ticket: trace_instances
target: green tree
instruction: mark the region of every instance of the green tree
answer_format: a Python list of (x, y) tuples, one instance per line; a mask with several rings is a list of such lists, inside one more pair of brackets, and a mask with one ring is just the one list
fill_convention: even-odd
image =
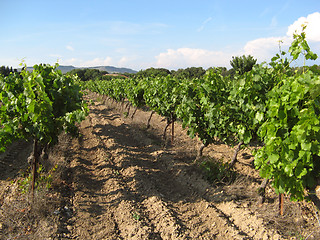
[(85, 69), (74, 69), (72, 70), (66, 74), (70, 75), (77, 75), (83, 82), (84, 80)]
[(231, 71), (227, 71), (229, 70), (225, 67), (211, 67), (207, 69), (206, 72), (212, 71), (216, 73), (220, 73), (223, 77), (225, 77), (232, 74), (229, 72)]
[(97, 69), (86, 69), (84, 75), (84, 81), (87, 81), (91, 79), (93, 80), (100, 79), (102, 77), (102, 73)]
[(318, 75), (320, 75), (320, 66), (318, 65), (312, 65), (314, 66), (310, 66), (309, 69), (310, 70), (314, 73)]
[(254, 59), (253, 56), (250, 55), (246, 56), (245, 55), (238, 57), (239, 56), (234, 57), (233, 55), (231, 62), (230, 60), (230, 65), (231, 65), (233, 69), (241, 75), (245, 73), (245, 72), (249, 72), (253, 67), (256, 64), (257, 60), (258, 59)]
[(107, 71), (101, 71), (97, 69), (85, 68), (87, 69), (74, 69), (67, 74), (70, 75), (76, 75), (83, 81), (96, 80), (100, 80), (102, 79), (104, 75), (108, 73)]
[(0, 68), (0, 75), (7, 76), (12, 72), (16, 72), (16, 68), (14, 71), (12, 67), (10, 68), (7, 66), (8, 67), (2, 66)]
[(153, 67), (149, 68), (148, 69), (139, 71), (136, 75), (138, 78), (153, 77), (165, 77), (169, 75), (170, 73), (170, 71), (164, 68), (151, 68)]
[(176, 71), (172, 71), (172, 75), (177, 78), (180, 79), (191, 79), (200, 78), (207, 72), (201, 67), (192, 67), (184, 69), (179, 69)]

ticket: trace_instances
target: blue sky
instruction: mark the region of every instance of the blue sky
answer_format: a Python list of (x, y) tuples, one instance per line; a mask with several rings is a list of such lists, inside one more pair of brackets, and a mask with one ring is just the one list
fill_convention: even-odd
[[(259, 62), (268, 61), (278, 50), (278, 41), (282, 40), (284, 50), (289, 46), (294, 29), (299, 27), (303, 22), (308, 21), (307, 36), (312, 50), (320, 56), (320, 0), (252, 1), (225, 0), (221, 1), (213, 0), (182, 1), (168, 0), (157, 1), (127, 0), (90, 0), (38, 1), (0, 0), (0, 65), (17, 67), (22, 60), (29, 66), (40, 63), (71, 65), (79, 67), (90, 66), (110, 65), (118, 67), (128, 67), (136, 70), (145, 69), (149, 67), (163, 67), (169, 69), (174, 69), (198, 66), (206, 68), (214, 66), (223, 66), (230, 68), (229, 62), (233, 56), (252, 54)], [(318, 59), (315, 64), (320, 64)]]

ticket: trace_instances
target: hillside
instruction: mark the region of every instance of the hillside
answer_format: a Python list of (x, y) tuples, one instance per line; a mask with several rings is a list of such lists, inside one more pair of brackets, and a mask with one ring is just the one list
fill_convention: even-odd
[(109, 73), (136, 73), (138, 72), (134, 70), (129, 68), (121, 68), (110, 66), (97, 66), (95, 67), (87, 67), (90, 69), (97, 69), (101, 71), (107, 71)]
[[(69, 65), (71, 66), (65, 66), (61, 65), (57, 68), (63, 72), (61, 73), (66, 73), (74, 69), (82, 69), (86, 68), (93, 69), (97, 69), (101, 71), (106, 71), (109, 73), (136, 73), (138, 72), (134, 70), (129, 68), (120, 68), (112, 66), (105, 66), (87, 67), (76, 67)], [(33, 70), (33, 67), (27, 67), (28, 72)]]

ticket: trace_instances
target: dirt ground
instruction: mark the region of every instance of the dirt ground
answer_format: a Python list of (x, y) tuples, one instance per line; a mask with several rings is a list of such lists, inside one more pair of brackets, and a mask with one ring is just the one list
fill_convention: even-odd
[[(145, 128), (151, 112), (138, 110), (132, 120), (133, 107), (129, 112), (125, 105), (118, 104), (90, 92), (86, 97), (93, 100), (88, 118), (80, 124), (81, 138), (74, 139), (66, 135), (61, 135), (59, 144), (50, 150), (48, 160), (42, 163), (48, 170), (57, 164), (57, 170), (52, 173), (53, 177), (51, 187), (38, 190), (33, 205), (29, 196), (20, 190), (23, 173), (27, 171), (28, 165), (26, 160), (32, 149), (31, 143), (23, 142), (14, 143), (0, 158), (0, 239), (160, 239), (316, 239), (320, 239), (320, 229), (315, 208), (308, 202), (294, 203), (285, 198), (284, 215), (278, 216), (278, 197), (273, 191), (271, 187), (267, 187), (267, 197), (265, 203), (259, 204), (257, 190), (262, 180), (253, 165), (252, 147), (241, 150), (235, 167), (236, 173), (234, 182), (212, 183), (206, 180), (207, 174), (199, 168), (199, 162), (195, 162), (196, 152), (200, 143), (195, 139), (190, 139), (179, 123), (175, 124), (175, 139), (171, 144), (169, 127), (167, 140), (162, 140), (162, 133), (166, 123), (162, 117), (154, 114), (149, 129)], [(210, 146), (204, 149), (204, 160), (228, 162), (233, 155), (233, 148), (221, 144)]]

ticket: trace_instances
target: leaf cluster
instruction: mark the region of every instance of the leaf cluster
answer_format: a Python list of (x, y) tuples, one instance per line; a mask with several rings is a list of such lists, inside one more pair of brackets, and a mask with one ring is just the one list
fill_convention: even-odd
[(272, 183), (275, 189), (279, 193), (289, 193), (292, 200), (302, 200), (305, 196), (305, 190), (314, 187), (315, 180), (319, 175), (319, 153), (320, 129), (319, 121), (320, 79), (319, 75), (311, 71), (306, 71), (292, 73), (289, 69), (289, 64), (303, 55), (304, 60), (310, 59), (314, 60), (318, 57), (310, 49), (306, 41), (305, 30), (306, 26), (302, 26), (302, 32), (293, 34), (294, 40), (289, 49), (291, 60), (282, 57), (287, 53), (280, 51), (280, 55), (276, 55), (272, 60), (272, 65), (277, 72), (280, 80), (267, 94), (266, 113), (265, 120), (257, 134), (263, 139), (265, 145), (255, 154), (255, 165), (260, 171), (261, 177), (272, 179)]
[(244, 56), (238, 56), (234, 57), (233, 55), (231, 62), (230, 60), (230, 64), (235, 71), (239, 74), (241, 75), (245, 73), (245, 72), (249, 72), (253, 67), (256, 64), (257, 60), (258, 59), (254, 59), (253, 56), (249, 55), (248, 56), (242, 55)]
[(272, 89), (268, 94), (269, 99), (267, 105), (267, 119), (261, 127), (259, 134), (265, 142), (265, 146), (259, 150), (256, 154), (255, 164), (260, 170), (261, 177), (273, 179), (273, 185), (277, 192), (282, 193), (286, 192), (291, 194), (291, 199), (296, 200), (302, 200), (304, 197), (304, 189), (313, 187), (315, 183), (315, 178), (319, 176), (320, 160), (320, 122), (319, 118), (320, 110), (320, 77), (309, 71), (298, 76), (293, 76), (284, 78), (281, 83)]
[(0, 78), (0, 99), (1, 103), (0, 110), (0, 150), (4, 151), (7, 145), (16, 139), (36, 139), (44, 145), (57, 143), (59, 133), (64, 130), (71, 133), (76, 133), (75, 123), (83, 120), (87, 112), (86, 105), (82, 99), (82, 93), (79, 85), (75, 84), (75, 77), (70, 76), (66, 76), (56, 69), (58, 66), (42, 65), (34, 65), (33, 73), (24, 69), (20, 74), (16, 73), (10, 74), (9, 76)]

